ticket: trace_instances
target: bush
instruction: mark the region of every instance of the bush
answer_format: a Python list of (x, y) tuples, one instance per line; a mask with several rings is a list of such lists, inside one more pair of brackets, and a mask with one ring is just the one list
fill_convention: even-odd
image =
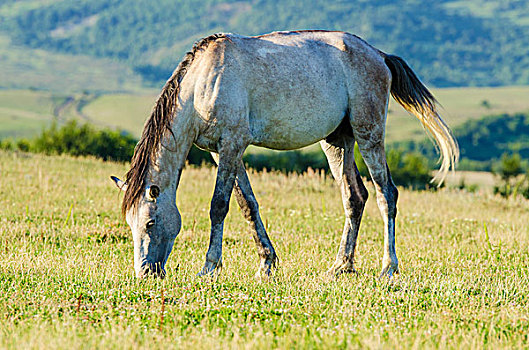
[[(75, 156), (95, 156), (104, 160), (129, 161), (132, 157), (137, 140), (126, 132), (107, 129), (99, 129), (88, 124), (80, 125), (78, 121), (72, 120), (59, 127), (55, 122), (37, 137), (31, 140), (21, 139), (14, 142), (8, 139), (0, 141), (0, 148), (8, 150), (16, 149), (27, 152), (51, 154), (67, 154)], [(309, 168), (317, 170), (322, 169), (329, 173), (327, 161), (323, 151), (303, 151), (297, 150), (280, 152), (267, 151), (259, 153), (246, 154), (243, 159), (248, 167), (258, 170), (275, 170), (285, 172), (305, 172)], [(430, 177), (430, 171), (426, 158), (418, 153), (407, 153), (393, 149), (387, 153), (387, 161), (395, 184), (416, 189), (422, 189), (427, 188)], [(213, 162), (210, 154), (193, 146), (187, 158), (189, 163), (199, 165)], [(369, 178), (368, 170), (361, 156), (357, 146), (355, 146), (355, 159), (361, 175)]]
[[(84, 124), (80, 125), (78, 121), (72, 120), (59, 127), (55, 122), (48, 128), (43, 130), (40, 135), (33, 139), (20, 139), (15, 142), (9, 139), (0, 140), (0, 149), (9, 150), (19, 150), (25, 152), (43, 153), (48, 155), (53, 154), (67, 154), (75, 156), (94, 156), (103, 160), (124, 161), (130, 161), (132, 157), (137, 140), (128, 133), (123, 131), (106, 129), (99, 129), (89, 124)], [(188, 156), (188, 160), (191, 164), (200, 165), (204, 163), (214, 163), (209, 153), (201, 150), (193, 146)]]
[(502, 155), (501, 162), (495, 165), (493, 169), (493, 173), (498, 176), (504, 181), (508, 182), (512, 179), (523, 173), (522, 165), (522, 161), (520, 155), (516, 153), (509, 156), (507, 153)]
[(301, 173), (307, 171), (308, 168), (317, 169), (324, 169), (328, 171), (328, 165), (325, 156), (322, 151), (305, 152), (296, 150), (297, 151), (286, 151), (278, 152), (270, 151), (259, 153), (255, 153), (245, 154), (243, 160), (247, 166), (259, 171), (264, 170), (276, 170), (289, 173), (290, 172), (294, 172)]
[(501, 161), (497, 164), (493, 170), (493, 172), (499, 179), (499, 183), (493, 187), (493, 192), (496, 194), (500, 194), (503, 198), (515, 197), (519, 194), (529, 199), (529, 176), (526, 174), (520, 176), (523, 172), (522, 161), (519, 154), (516, 153), (511, 155), (503, 154)]
[(107, 129), (100, 130), (88, 124), (81, 125), (75, 120), (71, 120), (59, 128), (55, 122), (47, 129), (43, 130), (41, 134), (33, 139), (20, 139), (14, 142), (7, 139), (0, 142), (0, 148), (8, 150), (12, 150), (16, 149), (21, 151), (50, 154), (69, 154), (75, 156), (85, 156), (90, 155), (106, 160), (125, 161), (129, 161), (132, 156), (136, 142), (132, 136), (124, 132)]
[(480, 187), (476, 184), (466, 184), (465, 178), (463, 176), (457, 186), (458, 189), (466, 191), (470, 193), (476, 193), (479, 188)]
[[(324, 153), (320, 151), (305, 152), (301, 151), (288, 151), (286, 152), (266, 152), (249, 154), (245, 155), (244, 160), (247, 166), (259, 170), (277, 170), (285, 172), (296, 172), (300, 173), (306, 171), (309, 167), (313, 169), (323, 169), (329, 173), (329, 168)], [(431, 169), (429, 168), (427, 159), (419, 153), (406, 153), (392, 148), (387, 154), (387, 161), (393, 180), (396, 185), (408, 187), (415, 189), (427, 189), (431, 177)], [(358, 149), (358, 145), (355, 145), (355, 160), (358, 168), (361, 175), (370, 179), (369, 173), (366, 165)]]
[(14, 150), (15, 148), (15, 146), (12, 140), (8, 139), (3, 139), (5, 140), (0, 140), (0, 149), (7, 150)]
[(21, 139), (16, 142), (16, 148), (24, 152), (28, 152), (31, 148), (31, 142), (25, 139)]
[(81, 125), (75, 120), (71, 120), (59, 128), (54, 122), (49, 129), (45, 129), (39, 136), (30, 142), (29, 150), (33, 152), (49, 154), (69, 154), (75, 156), (83, 156), (90, 155), (98, 157), (104, 160), (127, 161), (131, 158), (137, 141), (130, 135), (124, 132), (106, 129), (99, 130), (88, 124)]
[[(425, 189), (430, 188), (429, 183), (431, 176), (431, 170), (428, 165), (428, 161), (424, 156), (417, 152), (405, 152), (395, 149), (390, 149), (386, 155), (387, 163), (394, 183), (399, 186), (409, 187), (413, 189)], [(355, 145), (355, 159), (361, 175), (370, 178), (368, 170), (366, 165), (362, 158), (357, 145)]]
[(187, 157), (187, 161), (191, 164), (196, 165), (210, 164), (214, 164), (214, 162), (209, 152), (200, 149), (193, 145)]

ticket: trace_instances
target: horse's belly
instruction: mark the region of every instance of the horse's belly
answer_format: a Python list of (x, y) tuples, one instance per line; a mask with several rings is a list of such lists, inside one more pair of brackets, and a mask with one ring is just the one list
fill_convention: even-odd
[(340, 104), (331, 106), (319, 106), (327, 108), (319, 108), (315, 110), (309, 111), (302, 108), (290, 108), (275, 114), (265, 112), (257, 116), (250, 115), (250, 127), (252, 138), (252, 144), (259, 146), (273, 149), (284, 150), (297, 149), (317, 142), (325, 138), (337, 128), (345, 116), (346, 110), (346, 106)]
[[(336, 59), (320, 57), (322, 55), (312, 55), (310, 62), (303, 62), (303, 57), (296, 57), (295, 64), (288, 60), (279, 61), (271, 67), (264, 65), (259, 68), (263, 71), (248, 79), (250, 127), (254, 145), (283, 150), (300, 148), (315, 143), (327, 136), (339, 126), (348, 108), (349, 102), (349, 96), (342, 66)], [(253, 72), (260, 71), (257, 66)]]

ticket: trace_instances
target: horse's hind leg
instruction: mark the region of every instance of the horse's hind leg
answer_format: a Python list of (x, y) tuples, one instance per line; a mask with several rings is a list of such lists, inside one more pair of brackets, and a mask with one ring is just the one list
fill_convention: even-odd
[(354, 256), (359, 228), (363, 212), (368, 196), (368, 192), (363, 183), (354, 160), (354, 146), (355, 142), (353, 138), (343, 138), (340, 144), (331, 144), (325, 141), (321, 141), (320, 144), (328, 160), (333, 176), (340, 186), (345, 214), (345, 223), (339, 250), (334, 264), (328, 272), (334, 276), (343, 273), (351, 273), (356, 272), (354, 268)]
[(398, 196), (398, 191), (392, 180), (389, 169), (387, 165), (384, 147), (384, 139), (385, 109), (383, 114), (373, 114), (380, 116), (380, 120), (364, 120), (365, 123), (353, 124), (353, 131), (361, 153), (373, 180), (377, 196), (377, 203), (385, 224), (384, 239), (384, 252), (381, 277), (386, 276), (391, 277), (394, 273), (398, 273), (398, 261), (395, 248), (395, 219), (397, 211), (396, 205)]
[[(238, 203), (246, 220), (248, 221), (252, 235), (257, 247), (259, 256), (261, 260), (259, 274), (265, 276), (270, 276), (272, 269), (275, 265), (277, 258), (275, 251), (266, 231), (260, 216), (258, 203), (251, 187), (242, 159), (238, 168), (234, 191)], [(212, 152), (213, 159), (218, 163), (218, 156)]]

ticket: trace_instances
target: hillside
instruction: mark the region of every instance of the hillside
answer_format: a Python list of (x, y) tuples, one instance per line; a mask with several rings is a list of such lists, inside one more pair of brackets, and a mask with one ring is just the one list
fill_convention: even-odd
[[(76, 82), (91, 78), (86, 71), (75, 79), (71, 88), (78, 91), (89, 90), (133, 90), (143, 80), (144, 85), (157, 86), (167, 78), (184, 52), (190, 48), (193, 41), (210, 33), (220, 31), (251, 35), (277, 30), (312, 28), (343, 30), (358, 34), (381, 49), (405, 57), (424, 80), (433, 86), (491, 86), (521, 84), (529, 84), (529, 3), (521, 1), (481, 0), (462, 1), (444, 0), (428, 3), (412, 0), (369, 2), (364, 0), (340, 1), (309, 0), (304, 2), (288, 1), (277, 2), (272, 0), (248, 1), (199, 0), (191, 2), (180, 0), (161, 0), (157, 2), (130, 0), (97, 0), (63, 1), (5, 0), (0, 7), (0, 52), (10, 70), (4, 69), (1, 87), (14, 87), (64, 88), (66, 84), (59, 79), (52, 79), (55, 69), (61, 78), (75, 76), (78, 69), (93, 65), (100, 78), (99, 83), (88, 83), (84, 88)], [(25, 50), (51, 60), (54, 65), (22, 64), (28, 59), (24, 54)], [(36, 72), (35, 76), (20, 80), (14, 72)], [(77, 59), (77, 65), (65, 67), (59, 63)], [(49, 74), (49, 79), (39, 79), (43, 74)]]
[[(525, 170), (529, 168), (527, 161), (529, 157), (529, 113), (518, 113), (514, 114), (507, 114), (491, 115), (475, 120), (470, 119), (455, 127), (453, 131), (458, 141), (461, 153), (461, 161), (458, 168), (464, 170), (492, 170), (504, 154), (518, 154), (525, 160), (522, 165)], [(392, 142), (391, 146), (407, 151), (419, 151), (428, 156), (429, 159), (434, 159), (436, 152), (432, 143), (425, 140), (408, 140), (404, 141)]]
[[(55, 117), (60, 123), (70, 119), (77, 119), (104, 127), (119, 128), (126, 130), (138, 138), (141, 133), (144, 121), (148, 116), (159, 90), (151, 90), (140, 93), (92, 94), (54, 93), (30, 90), (0, 90), (0, 139), (8, 137), (30, 137), (39, 133), (44, 126), (49, 125)], [(441, 113), (451, 127), (456, 127), (469, 120), (478, 120), (485, 115), (512, 114), (529, 112), (529, 87), (499, 87), (497, 88), (444, 88), (431, 90), (443, 106)], [(388, 142), (424, 139), (425, 134), (419, 122), (392, 100), (390, 104), (386, 136)]]

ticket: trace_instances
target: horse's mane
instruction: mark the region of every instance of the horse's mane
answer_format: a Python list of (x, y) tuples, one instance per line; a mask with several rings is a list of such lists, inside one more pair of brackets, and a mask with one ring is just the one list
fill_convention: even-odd
[(217, 39), (226, 37), (226, 34), (213, 34), (198, 41), (194, 44), (192, 50), (186, 54), (180, 63), (166, 83), (159, 96), (156, 102), (152, 112), (144, 127), (141, 138), (135, 148), (131, 163), (131, 167), (126, 176), (127, 189), (126, 189), (122, 205), (122, 212), (124, 216), (128, 210), (131, 209), (140, 198), (145, 187), (145, 180), (148, 174), (148, 169), (160, 146), (162, 140), (168, 131), (172, 134), (171, 127), (181, 82), (194, 59), (197, 52), (203, 49), (211, 42)]

